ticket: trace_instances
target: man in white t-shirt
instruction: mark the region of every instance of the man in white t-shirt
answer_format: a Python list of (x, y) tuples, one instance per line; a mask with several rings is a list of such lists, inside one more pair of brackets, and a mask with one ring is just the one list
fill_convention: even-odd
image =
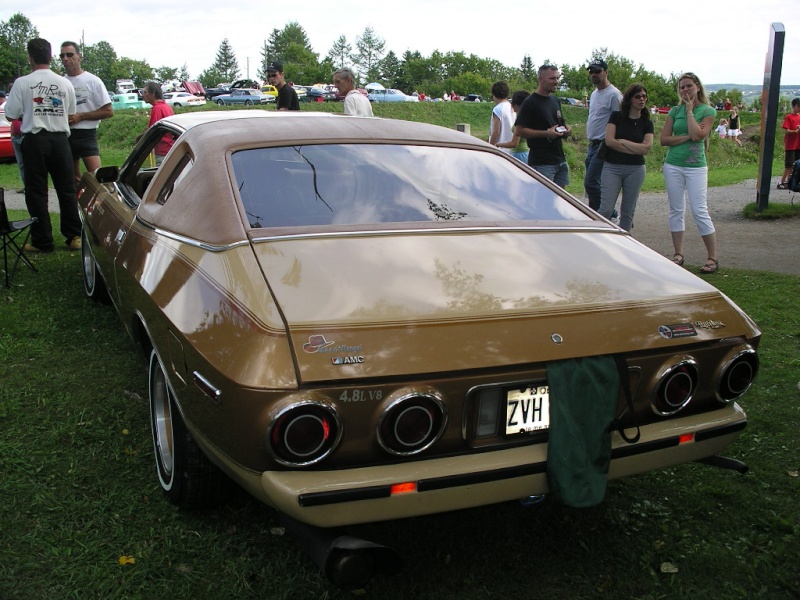
[(600, 181), (604, 161), (596, 155), (605, 137), (605, 130), (612, 112), (619, 110), (619, 105), (622, 98), (621, 92), (608, 80), (607, 63), (602, 59), (596, 58), (588, 65), (587, 70), (591, 80), (596, 89), (591, 93), (589, 104), (589, 111), (586, 127), (586, 134), (588, 146), (585, 162), (586, 170), (584, 182), (584, 186), (589, 202), (589, 206), (594, 210), (599, 210), (601, 199), (601, 188)]
[(345, 95), (344, 102), (344, 114), (348, 115), (367, 116), (374, 117), (370, 100), (356, 89), (355, 76), (351, 69), (344, 67), (337, 70), (333, 75), (333, 83), (341, 94)]
[(52, 57), (50, 44), (46, 39), (36, 38), (26, 43), (31, 72), (15, 80), (4, 109), (8, 119), (21, 119), (22, 149), (25, 168), (25, 200), (29, 214), (38, 220), (31, 225), (31, 243), (25, 245), (25, 251), (32, 253), (49, 253), (55, 248), (48, 205), (48, 175), (52, 180), (59, 201), (60, 229), (68, 248), (78, 251), (81, 247), (81, 222), (78, 213), (68, 137), (70, 133), (69, 118), (76, 111), (76, 98), (73, 86), (67, 79), (49, 70)]
[(82, 69), (82, 55), (78, 44), (71, 41), (64, 41), (61, 46), (60, 58), (66, 72), (67, 79), (72, 83), (75, 90), (77, 103), (76, 112), (69, 120), (71, 130), (70, 143), (73, 160), (73, 170), (76, 181), (81, 179), (80, 162), (81, 158), (87, 171), (94, 171), (101, 166), (97, 136), (97, 130), (100, 120), (113, 116), (111, 100), (103, 82), (96, 76)]

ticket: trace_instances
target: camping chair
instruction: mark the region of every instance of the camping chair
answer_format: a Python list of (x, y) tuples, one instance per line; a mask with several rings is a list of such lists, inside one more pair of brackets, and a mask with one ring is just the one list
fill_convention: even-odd
[[(38, 219), (34, 217), (18, 221), (9, 221), (4, 195), (4, 188), (0, 188), (0, 243), (2, 247), (4, 262), (5, 284), (7, 288), (11, 288), (10, 283), (20, 261), (26, 264), (34, 273), (38, 271), (24, 254), (24, 247), (30, 236), (30, 226)], [(9, 271), (9, 252), (16, 256), (11, 269)], [(22, 244), (17, 245), (16, 238), (25, 233)]]

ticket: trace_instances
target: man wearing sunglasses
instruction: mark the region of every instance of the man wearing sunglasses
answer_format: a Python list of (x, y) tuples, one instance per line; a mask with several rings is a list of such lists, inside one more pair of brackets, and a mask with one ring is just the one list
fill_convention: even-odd
[(601, 178), (604, 161), (597, 154), (605, 137), (606, 127), (612, 112), (619, 110), (619, 105), (622, 98), (621, 92), (608, 80), (607, 63), (602, 59), (596, 58), (588, 65), (587, 69), (591, 80), (596, 89), (591, 94), (589, 104), (589, 113), (586, 125), (586, 133), (588, 145), (585, 163), (586, 168), (584, 186), (589, 202), (589, 206), (594, 210), (598, 210), (601, 203)]
[(73, 171), (77, 183), (81, 177), (80, 162), (81, 158), (87, 171), (94, 171), (101, 166), (96, 132), (101, 119), (110, 118), (113, 114), (111, 99), (101, 79), (81, 68), (82, 56), (78, 43), (66, 41), (61, 44), (60, 58), (65, 70), (67, 79), (72, 83), (75, 90), (77, 102), (76, 113), (69, 118), (71, 133), (69, 138), (73, 161)]
[(279, 111), (294, 110), (299, 110), (299, 99), (293, 88), (285, 81), (282, 62), (274, 61), (266, 67), (268, 83), (275, 86), (278, 90), (276, 102), (276, 109)]

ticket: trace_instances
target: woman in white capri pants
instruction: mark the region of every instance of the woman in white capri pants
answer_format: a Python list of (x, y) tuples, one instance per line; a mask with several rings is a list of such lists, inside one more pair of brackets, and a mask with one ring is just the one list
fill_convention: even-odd
[(679, 105), (670, 110), (661, 134), (660, 144), (669, 148), (663, 169), (669, 204), (669, 223), (674, 249), (673, 262), (680, 265), (684, 263), (683, 248), (685, 224), (685, 191), (695, 223), (706, 247), (708, 258), (700, 268), (701, 275), (715, 273), (719, 268), (716, 233), (707, 208), (707, 167), (705, 145), (716, 118), (716, 110), (709, 105), (703, 86), (695, 74), (686, 72), (680, 76), (678, 82)]

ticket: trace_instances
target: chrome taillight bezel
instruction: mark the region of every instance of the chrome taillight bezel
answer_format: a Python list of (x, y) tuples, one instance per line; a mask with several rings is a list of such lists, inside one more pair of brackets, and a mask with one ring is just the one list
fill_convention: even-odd
[[(385, 408), (378, 421), (376, 428), (376, 435), (381, 448), (392, 455), (401, 456), (409, 456), (419, 454), (432, 446), (443, 435), (447, 422), (447, 409), (442, 399), (436, 394), (429, 392), (409, 392), (391, 401)], [(424, 417), (421, 425), (425, 430), (418, 440), (403, 440), (398, 431), (398, 423), (402, 417), (415, 418), (420, 416)]]
[[(295, 467), (310, 466), (318, 463), (330, 455), (338, 445), (344, 432), (340, 417), (334, 407), (326, 403), (315, 400), (306, 400), (292, 403), (280, 410), (271, 420), (267, 430), (267, 446), (273, 458), (282, 465)], [(292, 444), (288, 438), (294, 428), (304, 425), (319, 426), (320, 430), (319, 441), (312, 439), (309, 444), (313, 448), (302, 450)], [(328, 427), (328, 434), (324, 432)]]
[[(731, 356), (723, 365), (720, 370), (715, 392), (717, 400), (725, 404), (735, 401), (746, 393), (752, 385), (757, 375), (759, 367), (759, 360), (756, 350), (749, 345), (734, 352)], [(741, 378), (744, 374), (744, 380), (732, 385), (731, 378), (736, 376)]]
[[(685, 357), (672, 364), (661, 371), (658, 377), (651, 402), (651, 409), (660, 416), (672, 416), (687, 406), (691, 401), (698, 386), (699, 376), (697, 363), (692, 357)], [(671, 398), (670, 387), (683, 384), (686, 389), (679, 397)]]

